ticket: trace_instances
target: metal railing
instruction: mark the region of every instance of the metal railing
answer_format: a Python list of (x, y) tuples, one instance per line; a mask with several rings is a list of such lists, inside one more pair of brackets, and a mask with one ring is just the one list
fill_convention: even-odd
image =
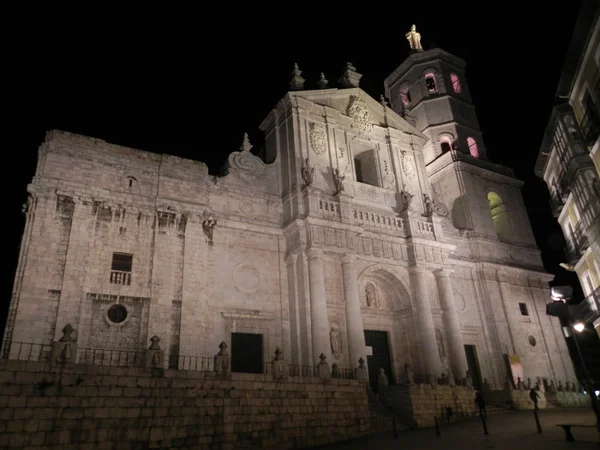
[(583, 222), (580, 221), (577, 225), (571, 236), (567, 236), (567, 244), (564, 249), (564, 251), (567, 261), (572, 264), (579, 260), (583, 253), (589, 246), (589, 242), (584, 232)]
[(128, 367), (143, 367), (145, 360), (145, 351), (116, 350), (109, 349), (85, 348), (78, 350), (78, 354), (77, 363), (82, 364), (86, 364), (107, 366)]
[(600, 113), (599, 113), (591, 108), (588, 108), (587, 112), (583, 116), (580, 126), (585, 140), (588, 145), (593, 145), (600, 134)]
[(15, 360), (36, 361), (42, 361), (50, 359), (51, 346), (49, 345), (33, 343), (17, 342), (14, 341), (9, 344), (7, 351), (7, 356), (5, 359)]
[[(78, 364), (119, 367), (146, 367), (146, 350), (128, 350), (93, 348), (79, 348), (74, 362)], [(8, 357), (3, 358), (9, 360), (36, 361), (50, 361), (52, 345), (20, 342), (11, 342), (7, 351)], [(168, 369), (201, 372), (214, 372), (214, 356), (186, 356), (175, 354), (165, 355)], [(301, 365), (291, 365), (285, 364), (286, 375), (290, 377), (319, 377), (319, 366)], [(347, 379), (356, 379), (354, 369), (330, 367), (330, 378)], [(272, 373), (272, 361), (262, 363), (262, 371), (255, 372), (268, 375)]]

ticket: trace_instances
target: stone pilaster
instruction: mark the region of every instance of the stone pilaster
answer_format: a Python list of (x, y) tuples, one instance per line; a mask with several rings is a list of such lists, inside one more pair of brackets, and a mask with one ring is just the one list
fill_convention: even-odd
[[(311, 323), (312, 339), (313, 359), (319, 355), (324, 354), (327, 359), (331, 361), (331, 348), (329, 336), (329, 325), (326, 298), (324, 262), (324, 256), (322, 251), (315, 248), (311, 248), (306, 252), (309, 263), (309, 281), (311, 312)], [(315, 360), (313, 364), (319, 364)]]
[(449, 367), (456, 380), (462, 380), (465, 376), (466, 372), (468, 368), (460, 326), (454, 298), (452, 290), (451, 281), (449, 276), (451, 272), (447, 270), (439, 270), (435, 272), (439, 297), (443, 315), (444, 326), (449, 350)]
[(343, 282), (345, 301), (345, 310), (348, 339), (350, 363), (352, 368), (361, 358), (365, 359), (365, 349), (364, 328), (358, 289), (357, 275), (354, 257), (350, 255), (345, 255), (341, 260), (343, 271)]
[(440, 362), (435, 333), (435, 328), (432, 313), (426, 275), (427, 271), (421, 268), (413, 268), (410, 273), (411, 282), (415, 298), (415, 304), (418, 317), (418, 331), (421, 339), (424, 364), (424, 372), (423, 374), (425, 381), (433, 383), (441, 374), (441, 362)]

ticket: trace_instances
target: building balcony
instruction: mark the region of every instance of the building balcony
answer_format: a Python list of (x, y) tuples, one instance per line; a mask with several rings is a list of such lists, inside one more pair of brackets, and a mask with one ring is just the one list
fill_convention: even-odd
[(582, 120), (580, 125), (585, 142), (589, 146), (593, 146), (600, 135), (600, 120), (598, 111), (593, 111), (590, 107), (582, 119)]
[(574, 265), (578, 262), (582, 255), (587, 249), (589, 245), (588, 239), (584, 233), (584, 227), (582, 222), (580, 221), (571, 236), (567, 236), (567, 244), (564, 249), (565, 256), (568, 264)]
[(110, 284), (124, 285), (128, 286), (131, 285), (131, 272), (112, 270), (110, 276)]
[(555, 182), (555, 185), (550, 187), (550, 204), (552, 211), (554, 217), (557, 218), (560, 214), (565, 204), (565, 200), (558, 186)]
[(600, 314), (600, 285), (596, 290), (587, 296), (581, 304), (583, 319), (587, 321), (596, 319)]

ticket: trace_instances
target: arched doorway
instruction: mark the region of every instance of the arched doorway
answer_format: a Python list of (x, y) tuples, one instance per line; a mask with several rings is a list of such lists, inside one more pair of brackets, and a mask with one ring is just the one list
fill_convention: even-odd
[(402, 281), (386, 267), (381, 265), (373, 265), (363, 271), (359, 278), (359, 284), (364, 330), (365, 344), (367, 348), (367, 364), (369, 376), (369, 383), (374, 392), (378, 392), (378, 377), (380, 369), (383, 369), (388, 379), (388, 384), (393, 384), (400, 375), (399, 370), (403, 363), (411, 359), (403, 347), (399, 335), (398, 325), (393, 314), (399, 310), (406, 310), (407, 316), (411, 316), (410, 297)]

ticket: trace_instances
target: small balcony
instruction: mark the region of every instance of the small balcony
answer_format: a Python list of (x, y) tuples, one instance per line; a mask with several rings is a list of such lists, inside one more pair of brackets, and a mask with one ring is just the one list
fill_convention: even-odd
[(585, 141), (588, 146), (593, 146), (600, 135), (600, 120), (599, 113), (591, 108), (588, 108), (588, 110), (585, 114), (581, 122), (581, 128), (583, 136)]
[(110, 284), (124, 285), (129, 286), (131, 283), (131, 272), (121, 271), (112, 270), (110, 276)]
[(586, 321), (594, 319), (600, 315), (600, 286), (595, 291), (588, 295), (582, 303), (582, 310), (583, 316)]
[(586, 251), (589, 246), (588, 240), (584, 233), (583, 223), (580, 221), (571, 236), (566, 236), (567, 240), (567, 244), (564, 249), (565, 256), (568, 263), (574, 265), (581, 258), (582, 254)]

